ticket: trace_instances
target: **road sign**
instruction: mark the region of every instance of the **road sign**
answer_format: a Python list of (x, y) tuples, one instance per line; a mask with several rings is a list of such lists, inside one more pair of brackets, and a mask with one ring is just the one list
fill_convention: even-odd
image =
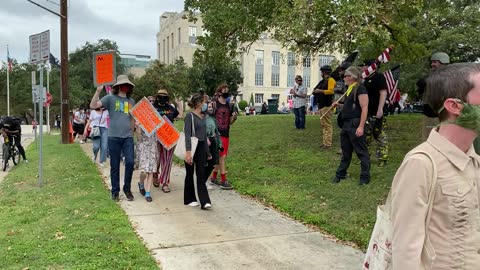
[(93, 72), (94, 86), (105, 85), (110, 85), (115, 83), (116, 79), (116, 62), (115, 51), (101, 51), (93, 53)]
[(49, 30), (43, 32), (38, 34), (32, 35), (29, 37), (30, 45), (30, 62), (32, 63), (36, 63), (49, 60), (50, 50), (50, 34)]
[(53, 99), (52, 94), (51, 96), (50, 92), (46, 92), (46, 96), (44, 104), (44, 107), (49, 107)]
[[(36, 85), (33, 90), (32, 93), (34, 103), (38, 103), (41, 95), (43, 99), (43, 101), (41, 102), (45, 103), (47, 102), (47, 98), (46, 87), (41, 87), (40, 85)], [(40, 93), (40, 89), (42, 90), (42, 94)]]

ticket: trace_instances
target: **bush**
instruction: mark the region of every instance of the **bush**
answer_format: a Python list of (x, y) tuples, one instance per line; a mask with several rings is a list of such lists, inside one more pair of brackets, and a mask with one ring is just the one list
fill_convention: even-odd
[(238, 104), (240, 110), (242, 111), (246, 110), (245, 109), (248, 105), (247, 101), (243, 100), (241, 100)]

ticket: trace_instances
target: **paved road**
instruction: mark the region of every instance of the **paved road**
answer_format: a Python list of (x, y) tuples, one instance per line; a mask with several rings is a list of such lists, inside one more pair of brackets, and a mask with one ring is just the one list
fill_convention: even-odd
[[(327, 237), (249, 198), (240, 195), (234, 191), (227, 191), (216, 188), (209, 191), (213, 206), (211, 210), (202, 210), (183, 205), (183, 185), (186, 170), (175, 166), (172, 170), (171, 193), (165, 194), (158, 188), (154, 188), (152, 203), (147, 203), (138, 192), (137, 184), (139, 177), (139, 172), (135, 170), (132, 185), (135, 201), (128, 202), (122, 193), (120, 205), (128, 215), (134, 227), (162, 268), (167, 270), (214, 269), (319, 269), (323, 270), (340, 269), (360, 269), (363, 255), (359, 250), (333, 241)], [(109, 167), (98, 168), (104, 177), (105, 182), (109, 187)], [(81, 145), (87, 155), (91, 157), (91, 143)]]

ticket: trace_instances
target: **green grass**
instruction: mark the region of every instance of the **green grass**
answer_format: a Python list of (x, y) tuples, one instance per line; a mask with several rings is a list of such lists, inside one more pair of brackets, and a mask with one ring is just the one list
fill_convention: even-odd
[(110, 199), (109, 191), (105, 189), (101, 179), (94, 165), (83, 153), (78, 145), (59, 145), (59, 136), (46, 136), (44, 142), (44, 186), (40, 189), (37, 184), (38, 154), (34, 143), (30, 146), (27, 152), (30, 164), (22, 164), (14, 168), (0, 185), (0, 260), (2, 269), (82, 269), (158, 269), (156, 263), (135, 233), (126, 215), (119, 206)]
[(417, 115), (398, 115), (388, 118), (387, 134), (390, 144), (390, 157), (388, 165), (382, 168), (378, 167), (374, 153), (371, 148), (372, 163), (371, 168), (371, 183), (366, 186), (358, 186), (360, 168), (358, 162), (358, 158), (354, 155), (347, 179), (339, 184), (330, 184), (330, 179), (334, 176), (341, 157), (336, 152), (339, 148), (339, 128), (334, 126), (334, 147), (329, 150), (320, 150), (322, 135), (318, 116), (307, 116), (306, 130), (295, 130), (294, 125), (294, 115), (262, 115), (251, 117), (242, 117), (232, 126), (230, 152), (227, 161), (228, 178), (233, 184), (236, 190), (254, 197), (277, 208), (300, 221), (317, 226), (324, 231), (342, 240), (353, 242), (365, 249), (375, 221), (377, 205), (385, 200), (394, 175), (405, 154), (421, 141), (421, 117)]

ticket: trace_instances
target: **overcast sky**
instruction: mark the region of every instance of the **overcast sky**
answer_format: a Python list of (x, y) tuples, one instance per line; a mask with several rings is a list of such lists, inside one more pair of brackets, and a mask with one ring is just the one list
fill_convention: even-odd
[[(87, 41), (95, 43), (99, 39), (110, 39), (117, 42), (121, 53), (150, 55), (153, 59), (157, 58), (156, 51), (156, 34), (159, 29), (159, 18), (162, 13), (168, 11), (181, 12), (184, 6), (183, 0), (69, 0), (69, 7), (68, 11), (69, 21), (68, 37), (69, 41), (69, 53), (80, 47)], [(55, 57), (60, 58), (60, 18), (32, 4), (26, 0), (1, 0), (0, 17), (2, 22), (0, 26), (0, 61), (6, 61), (6, 46), (9, 45), (10, 57), (22, 62), (28, 61), (29, 55), (29, 36), (50, 29), (50, 50)], [(60, 3), (60, 0), (32, 0), (59, 13), (60, 7), (53, 3)]]

